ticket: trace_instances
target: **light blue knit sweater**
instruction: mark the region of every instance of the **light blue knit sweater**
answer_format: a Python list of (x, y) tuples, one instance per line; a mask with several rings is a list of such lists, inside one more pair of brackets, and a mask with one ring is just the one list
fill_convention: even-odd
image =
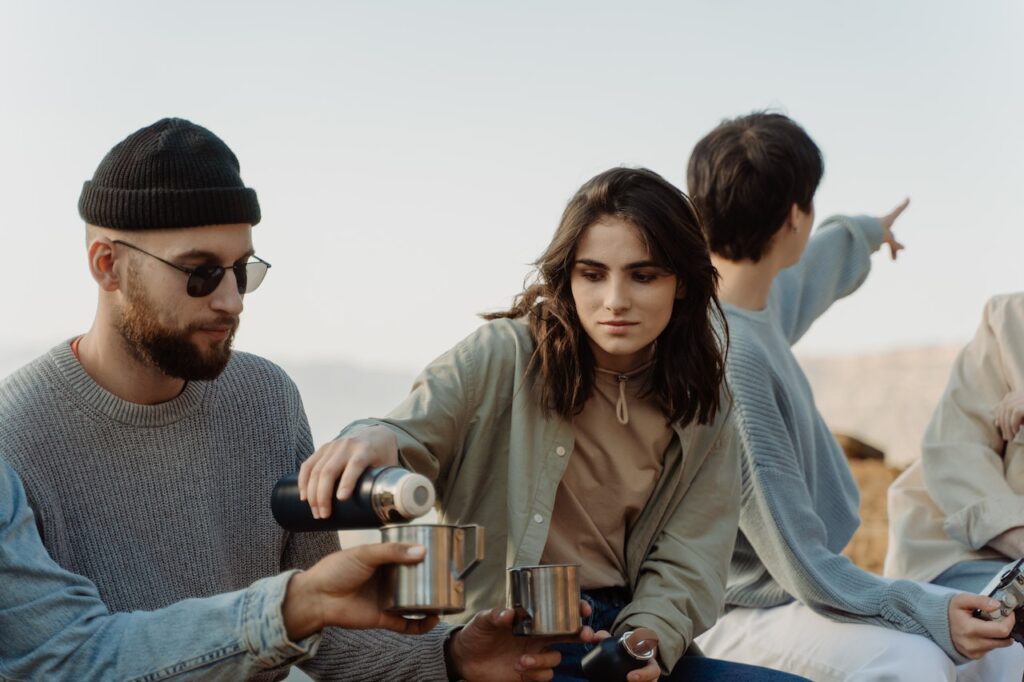
[(951, 643), (947, 612), (951, 596), (911, 581), (885, 579), (859, 569), (841, 553), (859, 524), (857, 488), (842, 451), (816, 407), (810, 385), (790, 348), (832, 303), (857, 289), (870, 271), (870, 256), (882, 243), (882, 227), (874, 217), (834, 217), (824, 222), (810, 242), (801, 262), (776, 276), (766, 309), (754, 312), (725, 304), (731, 340), (726, 369), (743, 449), (743, 498), (740, 527), (726, 595), (727, 607), (772, 607), (798, 599), (817, 612), (839, 621), (871, 623), (931, 637), (957, 663), (965, 661)]

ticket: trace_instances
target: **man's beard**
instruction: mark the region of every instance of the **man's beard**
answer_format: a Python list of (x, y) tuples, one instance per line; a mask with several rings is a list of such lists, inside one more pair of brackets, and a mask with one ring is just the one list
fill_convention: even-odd
[[(117, 327), (131, 354), (144, 363), (154, 366), (166, 375), (188, 381), (216, 379), (230, 361), (231, 346), (238, 324), (238, 318), (234, 316), (223, 316), (211, 321), (189, 325), (181, 329), (171, 329), (160, 324), (156, 307), (139, 285), (136, 277), (136, 283), (130, 283), (125, 289), (125, 300)], [(212, 346), (209, 352), (205, 355), (195, 343), (190, 340), (193, 333), (212, 325), (232, 327), (228, 337), (222, 342)]]

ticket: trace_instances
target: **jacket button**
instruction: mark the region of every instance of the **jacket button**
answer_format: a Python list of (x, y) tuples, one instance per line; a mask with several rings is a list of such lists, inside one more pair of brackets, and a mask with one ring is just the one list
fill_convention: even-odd
[(535, 514), (533, 518), (536, 523), (542, 523), (543, 521), (543, 516), (539, 514)]
[(566, 449), (562, 446), (558, 446), (555, 450), (556, 454), (559, 456), (565, 456), (566, 452)]

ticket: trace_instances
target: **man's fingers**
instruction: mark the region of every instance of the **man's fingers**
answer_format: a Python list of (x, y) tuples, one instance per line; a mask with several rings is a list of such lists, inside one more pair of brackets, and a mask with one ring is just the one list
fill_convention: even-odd
[(909, 204), (909, 198), (907, 198), (896, 207), (889, 213), (877, 218), (885, 231), (889, 231), (898, 217), (899, 217)]
[(520, 679), (524, 682), (548, 682), (554, 678), (554, 671), (549, 669), (542, 670), (522, 673)]
[(891, 255), (891, 259), (895, 261), (899, 252), (905, 249), (904, 245), (896, 240), (893, 239), (888, 242), (890, 249)]
[(903, 213), (908, 206), (910, 202), (909, 196), (898, 205), (886, 216), (889, 220), (890, 225)]
[(545, 668), (541, 670), (532, 670), (519, 673), (519, 679), (523, 682), (547, 682), (555, 678), (555, 672), (549, 668)]
[(497, 607), (486, 611), (480, 612), (476, 614), (467, 627), (471, 626), (475, 629), (483, 630), (488, 636), (491, 632), (498, 631), (510, 631), (514, 617), (514, 611), (501, 607)]
[(508, 629), (512, 627), (515, 616), (514, 610), (502, 607), (499, 607), (491, 610), (494, 615), (493, 621), (496, 626), (502, 629)]
[(362, 545), (345, 550), (352, 555), (353, 559), (360, 561), (370, 568), (375, 569), (387, 564), (412, 564), (420, 562), (425, 557), (426, 547), (417, 544), (389, 542), (385, 543)]
[(520, 656), (515, 666), (516, 670), (520, 672), (549, 669), (557, 667), (561, 660), (561, 654), (557, 651), (541, 651), (543, 652), (530, 653)]

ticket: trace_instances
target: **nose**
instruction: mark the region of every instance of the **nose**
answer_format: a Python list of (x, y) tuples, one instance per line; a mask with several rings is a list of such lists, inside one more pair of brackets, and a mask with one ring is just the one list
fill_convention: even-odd
[(210, 305), (211, 309), (228, 314), (237, 316), (243, 311), (243, 297), (238, 291), (238, 283), (233, 269), (228, 269), (218, 286), (210, 296)]
[(631, 304), (628, 289), (628, 284), (623, 277), (611, 276), (608, 281), (608, 285), (605, 295), (604, 305), (607, 310), (614, 313), (619, 314), (629, 309)]

